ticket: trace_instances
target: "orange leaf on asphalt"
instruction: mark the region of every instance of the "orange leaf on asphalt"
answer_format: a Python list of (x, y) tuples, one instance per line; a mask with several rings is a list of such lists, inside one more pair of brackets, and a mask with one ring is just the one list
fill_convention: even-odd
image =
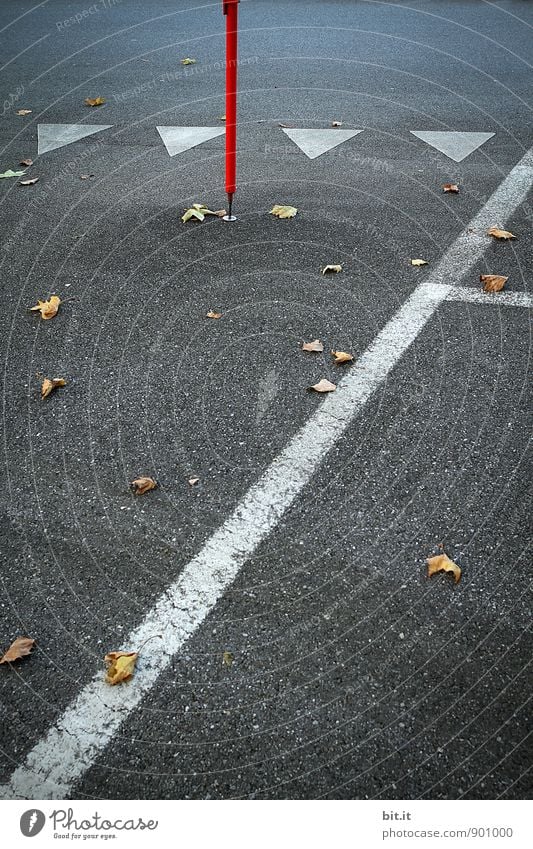
[(324, 348), (323, 344), (320, 340), (316, 339), (313, 342), (303, 343), (302, 348), (303, 351), (314, 352), (323, 352)]
[(505, 284), (508, 280), (508, 276), (498, 275), (487, 274), (483, 275), (480, 275), (480, 281), (484, 284), (483, 287), (484, 291), (494, 293), (503, 289)]
[(131, 652), (116, 651), (107, 653), (104, 660), (110, 665), (106, 672), (106, 682), (112, 685), (129, 680), (133, 675), (135, 666), (138, 656), (138, 652)]
[(59, 297), (55, 295), (52, 295), (49, 300), (45, 301), (38, 300), (38, 304), (29, 309), (32, 311), (40, 311), (42, 320), (48, 320), (52, 318), (57, 314), (61, 301)]
[(210, 310), (206, 315), (206, 317), (213, 319), (218, 319), (222, 317), (222, 313), (217, 312), (213, 310)]
[(455, 584), (460, 581), (462, 572), (460, 567), (455, 563), (444, 553), (427, 559), (428, 577), (441, 571), (444, 571), (453, 573)]
[(487, 234), (497, 239), (502, 240), (513, 240), (517, 238), (516, 236), (509, 231), (504, 230), (496, 227), (491, 227), (487, 232)]
[(56, 378), (52, 379), (46, 378), (43, 381), (41, 389), (41, 396), (44, 400), (55, 388), (66, 386), (66, 381), (62, 378)]
[(131, 486), (133, 490), (135, 495), (141, 495), (157, 487), (157, 482), (150, 477), (143, 477), (138, 478), (131, 482)]
[(442, 188), (445, 193), (457, 193), (459, 192), (459, 188), (457, 184), (447, 183), (448, 184), (444, 184)]
[(321, 393), (334, 392), (337, 386), (326, 379), (322, 379), (316, 384), (309, 387), (309, 389)]
[(30, 654), (35, 644), (35, 639), (24, 637), (16, 638), (0, 660), (0, 664), (10, 663)]
[(99, 96), (100, 97), (92, 98), (86, 98), (84, 102), (85, 104), (86, 105), (90, 107), (94, 107), (102, 105), (105, 103), (105, 99)]
[(353, 355), (343, 351), (333, 351), (332, 349), (331, 353), (334, 358), (335, 365), (338, 365), (349, 362), (352, 362), (354, 359)]

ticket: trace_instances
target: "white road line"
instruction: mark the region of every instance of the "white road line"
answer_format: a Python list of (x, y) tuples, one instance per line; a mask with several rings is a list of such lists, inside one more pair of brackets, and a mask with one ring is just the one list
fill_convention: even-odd
[(461, 301), (478, 304), (532, 308), (533, 306), (533, 295), (525, 292), (509, 292), (487, 293), (480, 289), (476, 289), (465, 287), (454, 286), (448, 293), (446, 300)]
[[(0, 798), (64, 799), (111, 740), (130, 713), (140, 702), (169, 664), (172, 657), (201, 624), (261, 541), (271, 532), (333, 446), (452, 290), (450, 280), (459, 281), (480, 258), (489, 243), (489, 238), (466, 232), (451, 246), (425, 282), (421, 283), (383, 329), (339, 385), (337, 391), (329, 395), (257, 482), (246, 493), (233, 513), (186, 566), (177, 580), (160, 598), (141, 623), (124, 642), (124, 649), (138, 648), (147, 639), (158, 633), (163, 636), (158, 651), (145, 660), (141, 657), (133, 682), (113, 687), (105, 685), (101, 673), (88, 683), (45, 736), (29, 753), (24, 764), (15, 770), (9, 783), (0, 788)], [(497, 223), (502, 225), (524, 199), (533, 182), (533, 148), (520, 161), (469, 225), (473, 231)]]

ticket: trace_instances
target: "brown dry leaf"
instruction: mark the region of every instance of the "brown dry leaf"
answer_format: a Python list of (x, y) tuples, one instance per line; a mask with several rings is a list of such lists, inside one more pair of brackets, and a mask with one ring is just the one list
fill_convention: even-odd
[(338, 365), (349, 362), (352, 362), (354, 359), (353, 355), (343, 351), (333, 351), (332, 349), (331, 354), (334, 358), (334, 364)]
[(213, 212), (214, 215), (221, 218), (227, 215), (227, 213), (226, 209), (221, 209)]
[(280, 205), (276, 204), (269, 213), (276, 216), (281, 219), (285, 219), (294, 217), (298, 211), (295, 207), (287, 205)]
[(218, 319), (222, 317), (222, 313), (217, 312), (213, 310), (210, 310), (206, 315), (206, 317), (213, 319)]
[(313, 342), (303, 343), (302, 348), (303, 351), (314, 352), (323, 352), (324, 348), (323, 343), (319, 339), (315, 339)]
[(309, 387), (309, 389), (321, 393), (325, 393), (335, 391), (336, 385), (332, 383), (326, 379), (322, 379), (316, 384)]
[(427, 260), (421, 259), (417, 258), (419, 259), (411, 259), (410, 261), (412, 266), (417, 266), (415, 267), (423, 266), (429, 263), (428, 262)]
[(508, 280), (508, 276), (498, 275), (487, 274), (483, 275), (480, 275), (480, 281), (484, 284), (483, 287), (484, 291), (494, 293), (503, 289), (505, 284)]
[(29, 167), (33, 165), (33, 160), (29, 158), (28, 158), (21, 160), (19, 164), (22, 166)]
[(331, 127), (332, 126), (333, 128), (337, 128), (342, 126), (343, 122), (339, 121), (332, 121)]
[(444, 553), (427, 559), (428, 577), (430, 577), (434, 574), (443, 571), (449, 572), (453, 573), (455, 583), (459, 582), (461, 578), (461, 568), (455, 563)]
[(52, 295), (49, 300), (45, 301), (38, 300), (38, 304), (29, 309), (32, 311), (40, 311), (43, 320), (48, 320), (52, 318), (57, 314), (61, 301), (59, 297), (55, 295)]
[(459, 188), (457, 184), (447, 183), (442, 186), (444, 192), (447, 193), (459, 193)]
[(322, 270), (322, 274), (324, 275), (328, 273), (338, 273), (342, 271), (342, 265), (338, 264), (329, 264), (331, 265), (326, 265)]
[(92, 174), (83, 174), (85, 175), (80, 175), (80, 179), (83, 180), (85, 180), (93, 178), (96, 175)]
[(41, 388), (41, 398), (43, 399), (49, 396), (52, 391), (57, 388), (62, 387), (66, 385), (65, 379), (61, 378), (56, 378), (52, 379), (46, 378), (43, 381)]
[(197, 477), (192, 477), (188, 480), (188, 484), (192, 487), (199, 483), (200, 479)]
[(25, 637), (17, 637), (5, 653), (0, 660), (0, 664), (10, 663), (30, 654), (36, 642), (34, 639)]
[(27, 180), (21, 181), (19, 181), (19, 185), (24, 186), (28, 186), (36, 184), (39, 180), (39, 177), (35, 177)]
[(131, 482), (131, 486), (133, 490), (135, 495), (141, 495), (157, 487), (157, 482), (153, 479), (149, 477), (141, 477), (136, 479)]
[(106, 682), (112, 685), (129, 680), (133, 675), (138, 656), (138, 652), (131, 652), (116, 651), (107, 653), (104, 660), (110, 665), (106, 672)]
[(188, 58), (188, 57), (181, 60), (181, 64), (187, 66), (187, 65), (196, 64), (196, 60), (191, 58)]
[(86, 98), (84, 102), (86, 106), (92, 107), (96, 107), (102, 105), (106, 102), (104, 98), (99, 96), (95, 98)]
[(234, 656), (232, 652), (227, 650), (223, 652), (222, 661), (223, 665), (230, 667), (232, 666), (234, 660)]
[(487, 231), (487, 235), (492, 236), (497, 239), (502, 240), (513, 240), (517, 238), (516, 236), (509, 231), (503, 230), (496, 227), (492, 227)]
[(17, 115), (24, 116), (32, 113), (32, 110), (26, 109), (18, 109), (16, 113)]

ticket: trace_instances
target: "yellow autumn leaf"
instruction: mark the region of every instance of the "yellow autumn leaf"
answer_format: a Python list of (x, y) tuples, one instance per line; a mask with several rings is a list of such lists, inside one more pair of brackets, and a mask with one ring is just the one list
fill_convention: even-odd
[(40, 311), (42, 320), (48, 320), (52, 318), (57, 314), (61, 301), (59, 297), (55, 295), (52, 295), (49, 300), (45, 301), (38, 300), (38, 304), (29, 309), (32, 311)]
[(461, 578), (461, 568), (455, 563), (444, 553), (427, 559), (428, 577), (441, 571), (444, 571), (453, 573), (455, 583), (459, 582)]
[(86, 98), (84, 102), (86, 106), (93, 107), (99, 106), (104, 104), (106, 102), (104, 98), (99, 96), (100, 97), (92, 98)]
[(150, 477), (141, 476), (131, 482), (131, 486), (133, 490), (135, 495), (141, 495), (157, 487), (157, 482)]
[(106, 682), (112, 685), (129, 680), (133, 675), (138, 656), (138, 652), (130, 652), (116, 651), (107, 653), (104, 659), (109, 665), (106, 674)]
[(342, 271), (342, 265), (338, 264), (329, 264), (331, 265), (326, 265), (322, 270), (322, 274), (324, 275), (328, 273), (338, 273)]
[(309, 387), (310, 390), (313, 390), (319, 393), (323, 393), (332, 392), (336, 390), (336, 385), (332, 383), (326, 379), (322, 379), (316, 384)]
[(487, 235), (488, 235), (500, 240), (513, 240), (517, 238), (516, 236), (509, 231), (504, 230), (496, 227), (492, 227), (487, 231)]
[(188, 57), (181, 60), (181, 64), (185, 66), (193, 64), (196, 64), (196, 60), (192, 58), (188, 58)]
[(480, 282), (482, 282), (484, 291), (494, 293), (503, 289), (505, 284), (508, 280), (508, 276), (488, 274), (480, 275)]
[(212, 211), (203, 204), (199, 203), (195, 203), (188, 209), (187, 209), (182, 217), (184, 223), (192, 218), (195, 218), (201, 221), (203, 221), (206, 215), (213, 215), (219, 217), (226, 215), (226, 210), (220, 210)]
[(54, 379), (44, 378), (41, 388), (41, 396), (44, 400), (55, 388), (66, 386), (66, 381), (62, 378), (52, 378)]
[(352, 362), (354, 359), (353, 355), (343, 351), (336, 351), (332, 350), (331, 354), (334, 358), (335, 365), (338, 365), (349, 362)]
[(307, 343), (303, 343), (302, 348), (303, 351), (314, 352), (323, 352), (324, 348), (323, 344), (320, 340), (316, 339), (315, 340)]
[(232, 652), (227, 650), (223, 652), (222, 661), (223, 665), (230, 667), (232, 666), (234, 658), (234, 656)]
[(16, 114), (20, 116), (24, 116), (32, 113), (32, 110), (28, 109), (21, 109), (17, 110)]
[(291, 218), (295, 216), (297, 212), (297, 208), (287, 205), (279, 205), (277, 204), (271, 209), (270, 213), (276, 216), (281, 219), (286, 219)]
[(427, 261), (423, 259), (418, 258), (416, 259), (411, 259), (410, 261), (412, 266), (417, 266), (415, 267), (423, 266), (429, 263)]

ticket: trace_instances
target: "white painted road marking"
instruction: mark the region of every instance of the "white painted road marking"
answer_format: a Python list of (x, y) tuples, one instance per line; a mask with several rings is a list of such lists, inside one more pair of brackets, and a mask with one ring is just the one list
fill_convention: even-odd
[[(257, 482), (246, 493), (231, 516), (212, 536), (124, 642), (125, 650), (137, 648), (156, 633), (163, 636), (158, 650), (145, 661), (141, 655), (134, 681), (115, 687), (105, 684), (101, 673), (88, 683), (45, 736), (29, 753), (24, 763), (15, 770), (8, 784), (0, 788), (0, 798), (64, 799), (112, 739), (124, 721), (150, 690), (176, 653), (201, 624), (259, 544), (272, 531), (334, 445), (400, 359), (453, 288), (450, 280), (459, 281), (479, 261), (490, 242), (489, 238), (466, 230), (447, 251), (425, 281), (421, 283), (358, 360), (356, 366), (340, 381), (336, 393), (329, 395)], [(521, 159), (468, 226), (475, 231), (483, 231), (495, 221), (503, 225), (525, 198), (533, 183), (533, 148)]]
[(163, 141), (170, 156), (174, 156), (225, 133), (225, 127), (163, 126), (157, 126), (156, 128)]
[(483, 144), (489, 139), (495, 135), (494, 133), (478, 132), (436, 131), (409, 131), (414, 135), (456, 162), (460, 162)]
[(290, 129), (284, 128), (283, 131), (310, 159), (314, 159), (344, 142), (364, 131), (362, 130), (343, 130), (339, 128), (333, 129)]
[(533, 295), (525, 292), (509, 292), (487, 293), (480, 289), (475, 289), (468, 287), (463, 287), (455, 286), (449, 291), (446, 300), (462, 301), (477, 304), (533, 308)]
[(38, 124), (38, 155), (54, 150), (72, 143), (93, 134), (112, 127), (114, 125), (70, 124)]

